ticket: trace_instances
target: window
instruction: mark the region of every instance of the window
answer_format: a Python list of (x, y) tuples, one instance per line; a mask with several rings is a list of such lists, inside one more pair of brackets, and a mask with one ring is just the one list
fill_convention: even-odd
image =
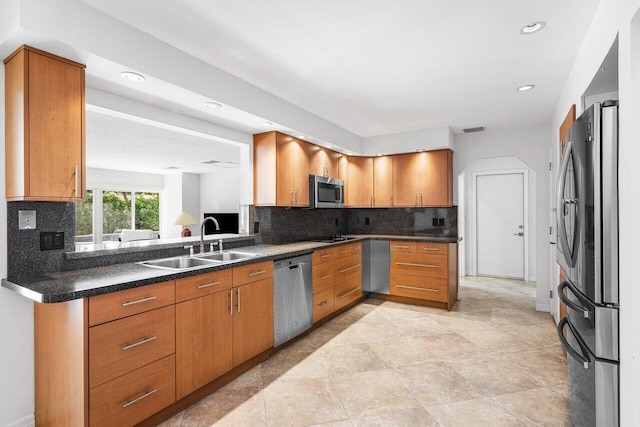
[(158, 238), (159, 226), (159, 193), (151, 192), (139, 192), (115, 190), (92, 189), (87, 191), (86, 200), (75, 204), (76, 218), (76, 244), (99, 243), (106, 241), (119, 241), (122, 229), (141, 229), (154, 231), (154, 237)]

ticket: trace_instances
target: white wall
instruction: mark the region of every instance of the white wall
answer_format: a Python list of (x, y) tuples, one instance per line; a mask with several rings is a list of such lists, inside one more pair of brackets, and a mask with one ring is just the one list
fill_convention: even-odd
[(412, 131), (367, 137), (363, 138), (362, 152), (364, 155), (391, 154), (413, 152), (419, 149), (432, 150), (449, 148), (453, 150), (453, 134), (448, 126), (443, 126)]
[(242, 168), (230, 168), (228, 169), (220, 168), (216, 171), (211, 173), (200, 175), (200, 185), (201, 217), (206, 212), (233, 213), (237, 213), (242, 198), (239, 189), (242, 178)]
[(199, 225), (201, 220), (200, 199), (200, 175), (187, 173), (176, 173), (164, 175), (164, 187), (161, 193), (160, 212), (160, 219), (161, 227), (160, 234), (161, 238), (168, 238), (181, 237), (182, 227), (173, 224), (181, 212), (185, 211), (191, 214), (198, 224), (188, 227), (191, 231), (193, 236), (199, 236), (200, 232)]
[(197, 223), (196, 226), (191, 227), (192, 236), (200, 236), (200, 224), (202, 220), (200, 197), (200, 175), (189, 173), (182, 173), (182, 210), (191, 213), (194, 217)]
[(462, 206), (462, 215), (459, 214), (459, 230), (463, 230), (463, 244), (465, 253), (467, 274), (472, 271), (475, 243), (472, 238), (474, 226), (471, 219), (472, 178), (473, 172), (514, 169), (525, 167), (529, 169), (529, 251), (531, 263), (530, 278), (537, 281), (537, 297), (536, 306), (538, 310), (549, 311), (549, 267), (546, 261), (538, 263), (537, 260), (547, 260), (549, 256), (548, 173), (548, 154), (547, 143), (550, 133), (549, 125), (533, 125), (456, 135), (454, 160), (454, 176), (464, 180), (465, 200), (458, 199), (458, 185), (454, 185), (454, 202)]
[[(18, 422), (27, 422), (32, 421), (34, 410), (34, 367), (33, 302), (6, 289), (0, 287), (0, 356), (0, 425), (6, 425)], [(5, 121), (4, 84), (0, 84), (0, 163), (3, 167), (0, 176), (0, 277), (4, 279), (7, 275), (7, 244), (5, 182), (4, 165), (5, 147), (5, 133), (4, 129)], [(0, 82), (4, 82), (4, 67), (0, 67)]]
[[(637, 184), (640, 180), (640, 169), (638, 165), (640, 158), (640, 131), (636, 128), (640, 114), (640, 20), (637, 14), (640, 7), (640, 0), (602, 0), (577, 56), (565, 86), (556, 105), (551, 125), (554, 133), (550, 140), (550, 146), (555, 149), (558, 142), (556, 132), (571, 104), (578, 106), (577, 115), (581, 113), (581, 97), (599, 68), (615, 38), (619, 33), (619, 92), (620, 96), (619, 151), (619, 215), (620, 237), (619, 246), (620, 254), (620, 397), (622, 426), (640, 426), (640, 406), (638, 402), (640, 394), (640, 337), (637, 333), (637, 327), (640, 323), (640, 290), (637, 285), (637, 279), (640, 275), (640, 227), (636, 224), (640, 214), (640, 199), (637, 195)], [(553, 163), (557, 167), (557, 156)]]
[(91, 168), (86, 168), (86, 184), (87, 188), (100, 188), (106, 190), (142, 191), (159, 192), (163, 189), (164, 184), (163, 175), (134, 172), (112, 170)]

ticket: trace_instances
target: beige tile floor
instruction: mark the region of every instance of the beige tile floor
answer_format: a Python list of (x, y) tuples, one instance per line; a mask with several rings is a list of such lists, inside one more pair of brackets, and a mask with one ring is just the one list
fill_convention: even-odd
[(467, 277), (461, 279), (460, 299), (451, 311), (368, 300), (329, 322), (226, 386), (163, 423), (162, 427), (193, 426), (335, 426), (560, 426), (567, 425), (566, 359), (557, 339), (553, 320), (549, 314), (535, 312), (535, 284), (495, 278)]

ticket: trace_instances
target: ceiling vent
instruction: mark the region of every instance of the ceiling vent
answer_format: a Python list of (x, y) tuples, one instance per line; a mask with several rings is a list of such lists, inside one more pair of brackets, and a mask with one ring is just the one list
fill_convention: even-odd
[(203, 161), (202, 164), (210, 165), (219, 167), (230, 168), (235, 168), (240, 166), (240, 164), (236, 162), (225, 161), (215, 160), (211, 160), (207, 161)]
[(463, 129), (464, 134), (465, 133), (468, 133), (484, 131), (485, 129), (485, 127), (481, 126), (479, 127), (467, 128)]

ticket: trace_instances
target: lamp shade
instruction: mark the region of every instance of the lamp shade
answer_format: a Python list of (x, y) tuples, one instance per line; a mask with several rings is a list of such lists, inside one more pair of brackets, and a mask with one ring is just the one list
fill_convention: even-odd
[(174, 223), (176, 225), (186, 226), (195, 225), (197, 224), (196, 220), (194, 219), (192, 215), (187, 212), (182, 212), (178, 217)]

